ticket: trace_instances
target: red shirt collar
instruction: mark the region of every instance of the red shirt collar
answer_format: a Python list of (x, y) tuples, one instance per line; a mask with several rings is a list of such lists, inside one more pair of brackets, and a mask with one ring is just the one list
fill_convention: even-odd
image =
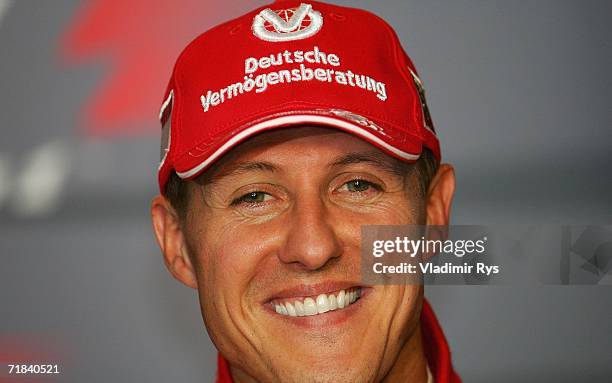
[[(430, 368), (434, 378), (434, 383), (461, 383), (461, 379), (454, 370), (452, 366), (449, 347), (439, 323), (429, 303), (424, 300), (421, 316), (421, 327), (426, 357)], [(229, 368), (228, 363), (219, 353), (218, 360), (218, 368), (217, 383), (233, 383)]]

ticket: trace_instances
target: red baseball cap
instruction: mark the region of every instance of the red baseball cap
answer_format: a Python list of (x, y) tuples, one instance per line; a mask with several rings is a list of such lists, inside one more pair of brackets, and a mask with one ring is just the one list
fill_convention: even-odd
[(419, 158), (423, 147), (430, 149), (439, 161), (440, 157), (439, 143), (432, 124), (420, 79), (412, 62), (403, 49), (393, 29), (382, 19), (367, 11), (312, 1), (289, 1), (275, 2), (215, 27), (200, 35), (185, 48), (177, 60), (161, 106), (162, 142), (158, 179), (161, 193), (173, 171), (182, 179), (194, 179), (224, 154), (248, 138), (266, 130), (304, 124), (333, 127), (356, 135), (395, 157), (405, 161), (414, 161)]

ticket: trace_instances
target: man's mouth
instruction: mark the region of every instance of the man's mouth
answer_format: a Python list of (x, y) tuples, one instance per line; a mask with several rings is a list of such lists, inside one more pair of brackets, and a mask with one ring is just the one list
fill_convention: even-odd
[(327, 312), (341, 310), (347, 308), (361, 297), (362, 289), (358, 287), (351, 288), (314, 296), (280, 299), (275, 299), (270, 302), (274, 311), (281, 315), (295, 317), (313, 316), (326, 313)]

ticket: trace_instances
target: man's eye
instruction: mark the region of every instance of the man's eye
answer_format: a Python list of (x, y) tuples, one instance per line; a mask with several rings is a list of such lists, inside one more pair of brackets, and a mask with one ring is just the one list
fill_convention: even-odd
[(351, 192), (364, 192), (370, 189), (370, 188), (374, 189), (378, 189), (376, 185), (370, 182), (363, 180), (359, 179), (355, 179), (348, 182), (344, 185), (350, 193)]
[(268, 193), (256, 191), (255, 192), (251, 192), (244, 195), (232, 201), (232, 205), (242, 204), (240, 203), (253, 204), (262, 203), (270, 199), (272, 197)]

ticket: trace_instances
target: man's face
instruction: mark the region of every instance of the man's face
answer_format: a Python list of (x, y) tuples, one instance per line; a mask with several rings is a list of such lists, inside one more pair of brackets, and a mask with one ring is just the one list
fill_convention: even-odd
[[(249, 376), (263, 382), (362, 382), (380, 379), (394, 363), (406, 341), (417, 334), (422, 290), (420, 286), (365, 286), (359, 281), (361, 225), (382, 224), (388, 225), (421, 223), (422, 196), (411, 194), (409, 185), (415, 182), (399, 171), (396, 160), (353, 135), (330, 129), (304, 127), (269, 132), (251, 139), (225, 156), (214, 169), (209, 170), (203, 185), (194, 185), (190, 194), (189, 210), (183, 230), (187, 250), (195, 268), (202, 314), (211, 337), (222, 353), (232, 362), (234, 374), (247, 380)], [(337, 309), (329, 311), (334, 300)]]

